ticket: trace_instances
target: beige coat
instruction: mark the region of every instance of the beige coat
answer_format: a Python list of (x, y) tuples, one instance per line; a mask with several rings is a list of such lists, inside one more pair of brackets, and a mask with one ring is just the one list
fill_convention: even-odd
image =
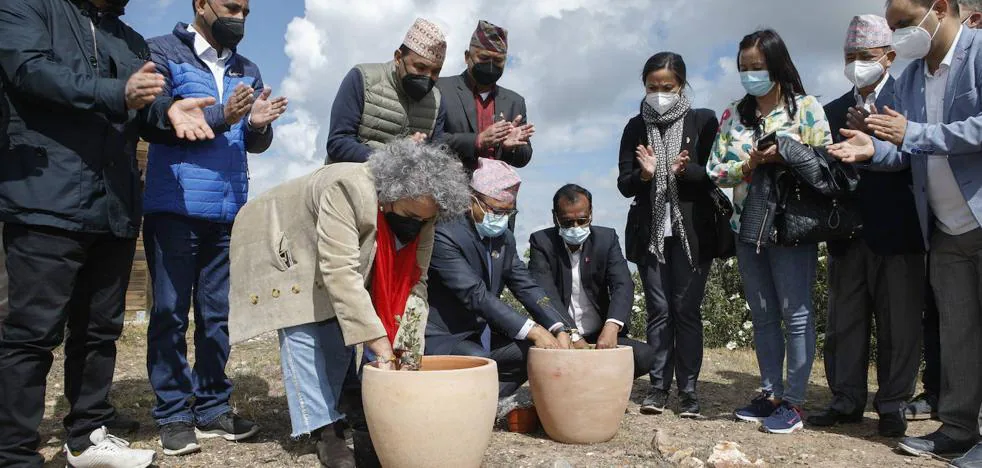
[[(340, 163), (323, 167), (306, 176), (281, 184), (246, 204), (237, 215), (232, 232), (230, 259), (231, 263), (229, 332), (232, 343), (240, 342), (268, 331), (337, 318), (347, 346), (385, 337), (386, 332), (374, 309), (368, 288), (376, 251), (376, 225), (379, 206), (373, 177), (366, 164)], [(411, 292), (421, 301), (411, 297), (410, 304), (425, 309), (427, 272), (433, 247), (434, 223), (424, 224), (416, 256), (423, 276)], [(424, 327), (427, 310), (421, 310)]]

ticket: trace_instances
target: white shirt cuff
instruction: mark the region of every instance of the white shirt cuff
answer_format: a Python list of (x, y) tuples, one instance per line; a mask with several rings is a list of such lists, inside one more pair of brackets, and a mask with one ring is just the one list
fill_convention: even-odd
[(604, 323), (612, 323), (617, 324), (622, 330), (624, 327), (624, 322), (614, 319), (609, 319)]
[(528, 319), (525, 324), (515, 337), (518, 340), (526, 340), (528, 335), (531, 330), (535, 325), (535, 321)]
[(564, 327), (564, 323), (558, 322), (552, 326), (548, 329), (551, 333), (555, 335), (557, 333)]

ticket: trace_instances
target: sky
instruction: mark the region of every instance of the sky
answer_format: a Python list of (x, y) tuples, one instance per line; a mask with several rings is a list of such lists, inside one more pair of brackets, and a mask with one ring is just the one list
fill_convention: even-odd
[[(648, 57), (663, 50), (682, 54), (687, 65), (693, 106), (709, 108), (718, 113), (743, 94), (736, 68), (737, 45), (742, 37), (761, 27), (773, 28), (785, 39), (808, 92), (826, 103), (851, 89), (843, 74), (843, 43), (850, 18), (860, 14), (883, 14), (883, 0), (519, 0), (253, 0), (240, 52), (258, 65), (274, 95), (286, 95), (290, 101), (288, 113), (275, 124), (276, 139), (268, 152), (250, 156), (250, 197), (316, 169), (323, 163), (332, 103), (343, 76), (357, 63), (388, 61), (416, 17), (424, 17), (440, 25), (449, 40), (443, 75), (459, 74), (465, 68), (463, 55), (479, 18), (509, 29), (509, 63), (499, 84), (526, 97), (529, 121), (536, 125), (531, 164), (519, 170), (523, 183), (520, 191), (517, 240), (523, 252), (533, 231), (551, 226), (551, 198), (558, 187), (570, 182), (582, 185), (594, 193), (594, 224), (623, 230), (630, 201), (621, 196), (616, 187), (619, 142), (626, 122), (637, 113), (644, 91), (639, 73)], [(177, 21), (192, 20), (192, 0), (131, 0), (124, 19), (146, 37), (170, 33)]]

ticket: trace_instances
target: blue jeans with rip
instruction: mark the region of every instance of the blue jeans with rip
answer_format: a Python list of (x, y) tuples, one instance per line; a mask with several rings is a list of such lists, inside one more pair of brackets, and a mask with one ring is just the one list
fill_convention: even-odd
[[(231, 351), (228, 333), (229, 296), (229, 247), (232, 225), (211, 222), (173, 214), (154, 213), (144, 216), (144, 240), (148, 266), (152, 281), (153, 302), (148, 329), (147, 363), (150, 382), (156, 395), (156, 405), (151, 414), (160, 426), (176, 421), (206, 425), (231, 410), (229, 403), (233, 384), (224, 371)], [(190, 321), (189, 312), (193, 300), (195, 361), (193, 369), (188, 364), (186, 336)]]
[(353, 347), (346, 347), (337, 319), (285, 328), (278, 331), (279, 337), (282, 372), (290, 415), (293, 437), (297, 438), (344, 419), (345, 415), (340, 410), (338, 405), (347, 378), (349, 385), (358, 385), (351, 380), (358, 377), (353, 375), (355, 354)]
[[(746, 297), (751, 310), (757, 358), (760, 370), (762, 390), (773, 393), (774, 397), (799, 406), (805, 402), (807, 386), (815, 356), (816, 342), (812, 288), (815, 281), (817, 264), (817, 244), (792, 247), (770, 246), (765, 248), (758, 254), (755, 245), (737, 241), (737, 255)], [(787, 355), (787, 386), (784, 377), (785, 355)]]

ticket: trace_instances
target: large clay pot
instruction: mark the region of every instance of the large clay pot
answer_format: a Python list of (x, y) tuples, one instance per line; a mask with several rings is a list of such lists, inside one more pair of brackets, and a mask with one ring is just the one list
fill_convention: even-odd
[(498, 398), (498, 378), (496, 362), (486, 358), (458, 356), (424, 356), (421, 371), (383, 371), (371, 366), (365, 366), (362, 382), (363, 405), (368, 426), (374, 446), (383, 467), (387, 468), (416, 467), (480, 467), (490, 440), (496, 416)]
[(615, 349), (595, 350), (554, 350), (530, 348), (528, 362), (528, 371), (531, 390), (540, 422), (548, 435), (555, 441), (576, 444), (600, 443), (612, 439), (616, 434), (628, 404), (634, 378), (633, 355), (631, 348), (622, 346)]

